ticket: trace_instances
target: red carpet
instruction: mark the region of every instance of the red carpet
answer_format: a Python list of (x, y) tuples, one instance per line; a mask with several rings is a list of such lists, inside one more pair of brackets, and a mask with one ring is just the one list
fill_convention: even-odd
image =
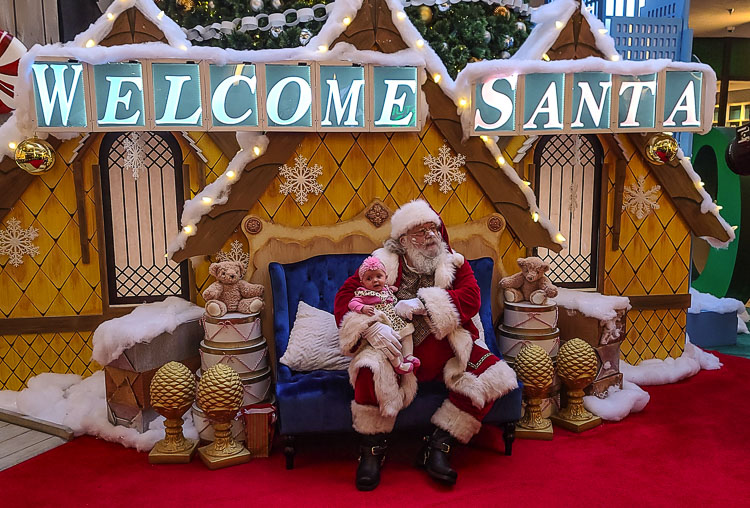
[(646, 388), (652, 397), (645, 410), (619, 423), (607, 423), (580, 436), (556, 428), (553, 442), (516, 440), (511, 458), (485, 449), (463, 447), (455, 453), (453, 462), (460, 474), (455, 489), (439, 487), (411, 465), (418, 443), (401, 435), (393, 441), (380, 486), (375, 492), (361, 493), (354, 489), (355, 443), (352, 437), (317, 437), (301, 441), (295, 470), (285, 471), (279, 448), (270, 459), (255, 459), (251, 463), (211, 472), (197, 459), (187, 466), (149, 466), (146, 455), (86, 436), (0, 473), (2, 506), (125, 506), (136, 508), (147, 506), (312, 506), (493, 506), (750, 506), (750, 407), (747, 396), (750, 360), (720, 355), (725, 367), (718, 371), (703, 371), (695, 377), (674, 385)]

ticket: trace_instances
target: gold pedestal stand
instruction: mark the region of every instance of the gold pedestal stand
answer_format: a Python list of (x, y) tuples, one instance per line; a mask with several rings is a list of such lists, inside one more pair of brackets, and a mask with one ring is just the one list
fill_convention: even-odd
[[(541, 403), (545, 395), (545, 390), (541, 390), (534, 396), (529, 395), (523, 416), (516, 426), (515, 434), (517, 438), (544, 440), (553, 440), (553, 430), (552, 425), (549, 419), (542, 416)], [(526, 384), (523, 389), (526, 393)]]
[(601, 418), (591, 413), (584, 408), (582, 399), (584, 395), (583, 387), (590, 384), (591, 379), (581, 380), (584, 383), (582, 387), (573, 389), (568, 391), (568, 405), (556, 414), (549, 417), (554, 424), (574, 432), (582, 432), (600, 425), (602, 422)]
[(165, 425), (165, 438), (157, 442), (149, 454), (149, 462), (153, 464), (165, 463), (163, 464), (186, 463), (191, 461), (198, 445), (196, 440), (186, 439), (182, 432), (183, 421), (182, 416), (191, 406), (195, 397), (195, 375), (184, 365), (177, 362), (168, 362), (157, 371), (152, 379), (150, 386), (150, 394), (151, 404), (158, 413), (166, 418)]
[(166, 464), (189, 463), (192, 459), (198, 447), (198, 441), (185, 438), (182, 432), (183, 421), (181, 416), (187, 409), (186, 407), (176, 418), (167, 418), (165, 422), (165, 438), (157, 443), (153, 448), (149, 454), (149, 462), (153, 464), (165, 463)]
[[(233, 415), (229, 415), (229, 419), (222, 421), (217, 421), (213, 423), (215, 438), (214, 442), (198, 449), (198, 453), (201, 459), (208, 468), (212, 470), (244, 463), (249, 462), (251, 458), (250, 452), (244, 446), (233, 439), (231, 433), (231, 419)], [(209, 414), (209, 418), (215, 418), (215, 415)]]

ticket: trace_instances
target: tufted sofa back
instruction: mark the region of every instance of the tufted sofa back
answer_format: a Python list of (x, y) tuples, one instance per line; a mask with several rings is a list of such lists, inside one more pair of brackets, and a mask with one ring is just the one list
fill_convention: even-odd
[[(330, 254), (316, 256), (299, 262), (287, 264), (269, 263), (269, 271), (273, 294), (275, 343), (277, 358), (281, 358), (286, 350), (290, 332), (293, 326), (300, 299), (313, 307), (332, 313), (335, 295), (346, 279), (358, 269), (367, 254)], [(494, 335), (491, 308), (493, 261), (490, 257), (469, 261), (479, 285), (482, 299), (480, 315), (485, 334), (485, 341), (492, 352), (499, 355)]]

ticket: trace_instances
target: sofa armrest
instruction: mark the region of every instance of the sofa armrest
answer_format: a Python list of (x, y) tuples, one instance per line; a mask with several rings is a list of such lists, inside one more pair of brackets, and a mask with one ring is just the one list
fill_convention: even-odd
[(286, 277), (283, 265), (273, 262), (268, 266), (273, 296), (273, 310), (274, 334), (276, 354), (276, 358), (280, 359), (284, 354), (288, 345), (291, 327), (291, 322), (288, 298), (288, 291)]

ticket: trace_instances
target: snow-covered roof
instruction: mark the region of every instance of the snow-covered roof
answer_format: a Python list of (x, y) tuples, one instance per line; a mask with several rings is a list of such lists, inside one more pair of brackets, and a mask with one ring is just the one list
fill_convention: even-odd
[[(614, 47), (614, 43), (599, 20), (582, 7), (582, 14), (591, 27), (598, 49), (609, 61), (593, 58), (571, 61), (545, 62), (541, 58), (552, 46), (575, 12), (578, 4), (573, 0), (556, 0), (533, 11), (531, 19), (536, 25), (522, 46), (511, 59), (469, 63), (453, 80), (438, 55), (421, 36), (404, 11), (402, 0), (384, 0), (391, 13), (393, 23), (408, 49), (389, 54), (359, 49), (345, 42), (333, 43), (347, 28), (346, 18), (352, 21), (363, 4), (363, 0), (336, 0), (323, 27), (304, 47), (258, 50), (239, 50), (191, 45), (182, 28), (162, 12), (152, 0), (118, 0), (113, 2), (104, 14), (86, 30), (69, 43), (33, 47), (20, 61), (19, 78), (25, 85), (19, 89), (31, 93), (31, 65), (36, 58), (62, 56), (93, 64), (133, 59), (168, 58), (205, 60), (217, 63), (300, 61), (347, 61), (388, 65), (424, 66), (437, 83), (444, 94), (452, 100), (461, 116), (465, 137), (469, 136), (471, 122), (469, 108), (465, 108), (474, 79), (489, 73), (515, 71), (532, 72), (536, 69), (548, 72), (557, 68), (567, 73), (605, 67), (608, 71), (621, 74), (655, 72), (668, 66), (703, 71), (707, 77), (707, 86), (716, 78), (711, 68), (705, 65), (656, 60), (644, 62), (621, 62)], [(229, 163), (224, 173), (185, 204), (181, 221), (182, 230), (170, 243), (168, 251), (171, 255), (185, 246), (188, 237), (195, 233), (198, 222), (216, 206), (226, 203), (232, 185), (246, 166), (266, 149), (269, 140), (259, 132), (237, 132), (240, 149)], [(136, 8), (164, 34), (168, 43), (154, 42), (106, 47), (98, 44), (109, 34), (117, 17), (129, 8)], [(527, 201), (530, 214), (548, 233), (551, 240), (564, 246), (565, 242), (559, 231), (538, 208), (534, 192), (502, 155), (494, 137), (484, 137), (485, 145), (506, 177), (521, 190)], [(8, 121), (0, 127), (0, 156), (12, 156), (8, 142), (17, 142), (33, 134), (30, 101), (20, 101), (19, 107)], [(704, 107), (712, 115), (713, 97), (709, 96)], [(75, 135), (58, 133), (54, 135), (61, 139)], [(727, 231), (733, 239), (734, 231), (727, 225)], [(686, 170), (689, 175), (692, 170), (688, 160)]]

